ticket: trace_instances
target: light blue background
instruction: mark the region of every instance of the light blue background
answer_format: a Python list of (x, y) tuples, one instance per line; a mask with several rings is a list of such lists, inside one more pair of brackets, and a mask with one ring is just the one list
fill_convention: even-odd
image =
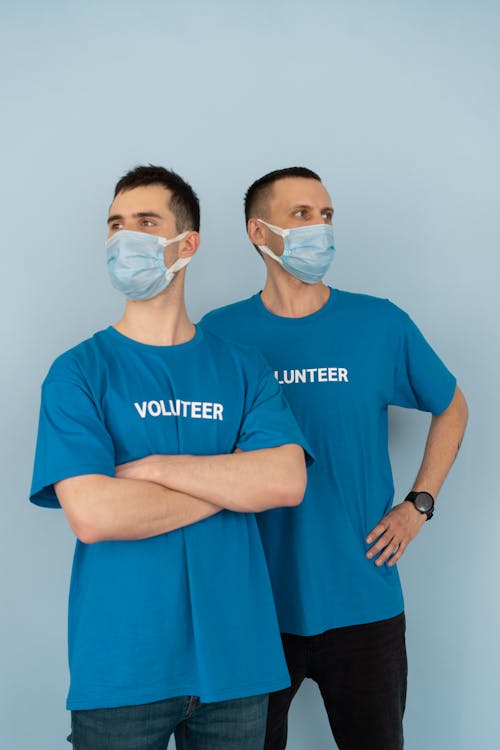
[[(1, 505), (0, 747), (12, 749), (63, 750), (69, 722), (64, 707), (66, 688), (66, 604), (73, 540), (62, 513), (35, 509), (27, 504), (41, 380), (55, 355), (119, 317), (122, 301), (109, 285), (104, 264), (104, 222), (114, 183), (123, 172), (140, 162), (160, 163), (178, 170), (200, 192), (203, 246), (188, 270), (188, 304), (194, 320), (211, 308), (250, 294), (263, 285), (263, 265), (245, 238), (241, 197), (251, 181), (272, 169), (301, 163), (320, 172), (336, 206), (337, 257), (328, 280), (341, 288), (387, 296), (409, 312), (458, 377), (471, 407), (471, 420), (459, 460), (442, 492), (436, 516), (410, 548), (400, 566), (406, 594), (410, 672), (406, 728), (407, 750), (495, 750), (499, 737), (498, 685), (500, 614), (497, 574), (500, 564), (498, 454), (500, 355), (498, 340), (499, 228), (499, 3), (484, 0), (417, 2), (320, 2), (193, 2), (67, 1), (17, 2), (2, 8), (0, 43), (3, 80), (1, 93), (2, 333), (3, 350), (2, 423), (3, 501)], [(392, 416), (391, 446), (398, 497), (405, 495), (420, 463), (428, 416), (395, 410)], [(288, 750), (325, 750), (333, 746), (318, 691), (307, 682), (293, 704)]]

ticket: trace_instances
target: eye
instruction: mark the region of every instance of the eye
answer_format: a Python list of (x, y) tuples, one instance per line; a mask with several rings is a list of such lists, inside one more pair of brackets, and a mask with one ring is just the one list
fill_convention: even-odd
[(121, 229), (122, 227), (122, 225), (118, 222), (113, 222), (109, 225), (109, 229), (111, 232), (115, 232)]
[(155, 222), (150, 219), (144, 219), (141, 223), (142, 226), (149, 227), (153, 227), (156, 225)]
[(333, 217), (333, 211), (327, 210), (323, 212), (322, 211), (322, 215), (323, 219), (329, 223), (332, 223)]
[(304, 218), (305, 217), (307, 213), (306, 209), (298, 209), (298, 210), (294, 212), (294, 215), (300, 218)]

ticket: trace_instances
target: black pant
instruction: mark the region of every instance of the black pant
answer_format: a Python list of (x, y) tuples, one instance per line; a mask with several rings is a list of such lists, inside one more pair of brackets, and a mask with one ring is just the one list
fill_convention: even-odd
[(304, 679), (308, 676), (318, 684), (328, 716), (333, 735), (340, 750), (401, 750), (403, 746), (402, 720), (406, 702), (407, 664), (405, 640), (405, 618), (403, 613), (396, 617), (372, 623), (333, 629), (314, 636), (281, 635), (291, 678), (292, 687), (270, 694), (265, 750), (284, 750), (287, 739), (287, 715), (292, 700)]

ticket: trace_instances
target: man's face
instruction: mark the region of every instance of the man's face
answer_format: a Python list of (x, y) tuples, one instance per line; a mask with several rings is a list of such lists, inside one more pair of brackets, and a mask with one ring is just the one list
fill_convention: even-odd
[[(162, 185), (156, 184), (134, 188), (121, 192), (114, 199), (110, 207), (108, 219), (108, 238), (121, 230), (129, 230), (147, 233), (171, 239), (178, 234), (174, 215), (168, 207), (170, 202), (171, 192)], [(170, 260), (177, 258), (177, 243), (165, 249), (166, 266), (171, 265)]]
[[(267, 212), (267, 217), (259, 217), (283, 229), (324, 223), (331, 224), (333, 220), (333, 211), (331, 199), (326, 189), (318, 180), (300, 177), (288, 177), (274, 182)], [(275, 234), (260, 222), (255, 222), (254, 229), (260, 226), (264, 241), (255, 242), (254, 238), (250, 236), (253, 242), (266, 245), (277, 255), (281, 255), (284, 247), (283, 238)], [(251, 228), (249, 223), (249, 234)]]
[[(169, 207), (172, 193), (161, 184), (133, 188), (129, 190), (124, 190), (118, 194), (109, 208), (108, 223), (108, 239), (121, 230), (126, 230), (151, 234), (170, 240), (182, 233), (178, 231), (174, 215)], [(196, 252), (200, 243), (200, 235), (193, 230), (186, 233), (186, 237), (167, 246), (163, 252), (163, 259), (166, 267), (170, 268), (178, 258), (188, 258)], [(169, 289), (175, 285), (173, 281)]]

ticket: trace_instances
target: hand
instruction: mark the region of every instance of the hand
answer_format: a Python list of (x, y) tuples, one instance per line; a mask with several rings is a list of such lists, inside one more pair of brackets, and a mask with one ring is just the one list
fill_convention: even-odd
[(392, 508), (369, 534), (366, 539), (367, 545), (375, 542), (365, 555), (369, 560), (378, 555), (374, 565), (381, 566), (387, 561), (387, 565), (390, 567), (396, 564), (403, 554), (408, 545), (419, 532), (427, 519), (425, 514), (419, 512), (411, 502), (404, 501)]
[(115, 466), (115, 477), (125, 479), (145, 480), (154, 482), (157, 475), (156, 471), (160, 466), (162, 456), (156, 455), (150, 455), (143, 458)]

